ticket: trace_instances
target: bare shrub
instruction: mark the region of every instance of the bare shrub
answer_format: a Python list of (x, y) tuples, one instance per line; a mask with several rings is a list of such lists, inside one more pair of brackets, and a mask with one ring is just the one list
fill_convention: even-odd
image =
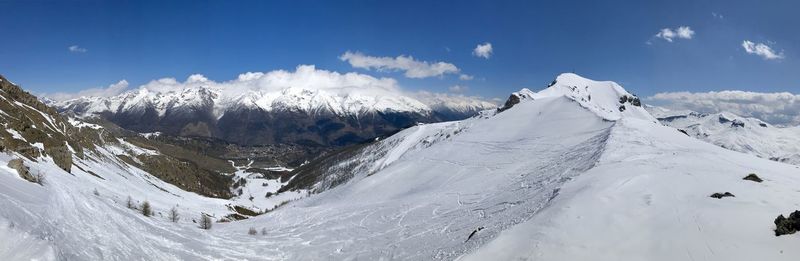
[(132, 196), (128, 196), (126, 202), (126, 207), (130, 209), (135, 209), (136, 207), (132, 198), (130, 197)]

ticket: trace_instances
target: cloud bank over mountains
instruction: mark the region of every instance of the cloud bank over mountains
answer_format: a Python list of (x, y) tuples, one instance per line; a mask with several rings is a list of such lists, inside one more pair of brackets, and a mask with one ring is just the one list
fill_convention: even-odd
[(787, 92), (767, 93), (743, 91), (723, 91), (713, 92), (669, 92), (659, 93), (647, 98), (648, 101), (673, 109), (686, 109), (706, 113), (725, 112), (729, 112), (748, 117), (755, 117), (776, 125), (787, 126), (795, 126), (800, 125), (800, 95), (794, 94)]
[(100, 97), (112, 97), (128, 91), (136, 91), (145, 90), (158, 93), (177, 92), (192, 88), (206, 87), (219, 91), (222, 95), (235, 96), (251, 91), (260, 92), (278, 92), (288, 88), (294, 88), (323, 91), (343, 96), (350, 95), (387, 96), (408, 96), (427, 101), (445, 101), (453, 103), (467, 103), (471, 104), (485, 102), (482, 98), (475, 96), (466, 96), (462, 94), (467, 88), (459, 88), (459, 94), (420, 92), (412, 92), (402, 89), (395, 79), (386, 77), (379, 78), (364, 74), (354, 72), (344, 73), (319, 69), (312, 65), (298, 65), (294, 71), (280, 70), (265, 72), (246, 72), (231, 80), (219, 82), (212, 80), (200, 74), (194, 74), (181, 81), (175, 78), (163, 78), (154, 80), (135, 88), (131, 88), (125, 79), (104, 88), (92, 88), (73, 93), (58, 93), (44, 94), (43, 96), (56, 101), (63, 101), (87, 96)]

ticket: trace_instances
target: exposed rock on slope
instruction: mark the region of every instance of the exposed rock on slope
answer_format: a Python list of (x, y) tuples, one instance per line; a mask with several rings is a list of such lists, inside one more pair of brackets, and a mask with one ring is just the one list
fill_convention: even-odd
[[(201, 167), (197, 162), (208, 162), (214, 160), (202, 157), (192, 152), (196, 157), (177, 158), (172, 155), (154, 150), (141, 150), (141, 147), (156, 147), (157, 142), (141, 140), (136, 147), (121, 137), (129, 136), (134, 139), (139, 138), (139, 134), (129, 133), (112, 125), (101, 126), (64, 117), (29, 93), (0, 76), (0, 122), (5, 127), (0, 129), (0, 145), (2, 149), (16, 152), (32, 161), (50, 160), (67, 172), (73, 172), (73, 167), (82, 168), (74, 161), (85, 160), (102, 161), (114, 156), (112, 160), (121, 160), (129, 164), (146, 170), (157, 177), (184, 189), (209, 196), (227, 198), (231, 197), (230, 189), (232, 184), (231, 178), (223, 173), (233, 173), (234, 169), (227, 165), (216, 168)], [(97, 146), (113, 148), (114, 155), (102, 155)], [(93, 173), (98, 177), (102, 177), (103, 173)]]
[(41, 156), (50, 156), (56, 164), (67, 172), (71, 171), (73, 155), (82, 159), (84, 147), (91, 147), (91, 135), (86, 135), (70, 124), (53, 109), (40, 102), (36, 97), (14, 85), (0, 75), (0, 112), (0, 122), (5, 127), (0, 130), (2, 141), (2, 148), (17, 152), (30, 159), (35, 159)]

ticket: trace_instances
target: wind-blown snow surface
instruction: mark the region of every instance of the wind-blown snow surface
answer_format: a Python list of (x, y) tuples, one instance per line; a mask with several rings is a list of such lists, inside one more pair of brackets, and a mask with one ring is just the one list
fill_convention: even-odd
[[(559, 196), (546, 208), (529, 221), (504, 232), (491, 242), (463, 260), (754, 260), (797, 260), (800, 256), (799, 235), (775, 237), (773, 221), (777, 215), (800, 209), (800, 171), (797, 167), (723, 149), (686, 136), (673, 129), (634, 119), (623, 119), (614, 126), (604, 153), (596, 167), (584, 173), (563, 187)], [(762, 184), (741, 179), (750, 172), (755, 172), (765, 180)], [(710, 193), (726, 191), (733, 193), (736, 197), (719, 199), (709, 198)]]
[[(742, 260), (796, 260), (799, 255), (797, 235), (774, 237), (772, 221), (778, 214), (800, 208), (800, 172), (796, 167), (730, 151), (699, 141), (657, 123), (643, 108), (629, 105), (624, 112), (617, 111), (619, 95), (630, 95), (620, 88), (565, 73), (549, 88), (584, 88), (582, 93), (548, 90), (497, 114), (487, 112), (469, 120), (414, 126), (369, 147), (355, 161), (360, 163), (348, 182), (248, 220), (215, 225), (211, 231), (200, 230), (190, 221), (207, 203), (214, 210), (214, 202), (186, 195), (186, 218), (175, 224), (158, 215), (148, 218), (126, 209), (119, 199), (129, 187), (149, 187), (137, 181), (129, 183), (113, 175), (116, 186), (93, 195), (90, 189), (104, 184), (87, 175), (69, 175), (46, 163), (34, 164), (51, 172), (45, 187), (21, 180), (6, 168), (0, 171), (0, 224), (14, 224), (0, 230), (0, 250), (1, 258), (157, 260), (188, 259), (325, 260), (393, 260), (465, 259), (488, 260), (519, 259), (552, 260), (686, 260), (715, 259)], [(740, 178), (753, 170), (765, 179), (764, 184), (745, 181)], [(737, 194), (735, 198), (713, 199), (708, 194), (727, 191)], [(156, 209), (162, 211), (175, 203), (152, 198)], [(266, 229), (267, 235), (247, 236), (248, 228)], [(3, 156), (0, 163), (6, 163), (11, 157)]]

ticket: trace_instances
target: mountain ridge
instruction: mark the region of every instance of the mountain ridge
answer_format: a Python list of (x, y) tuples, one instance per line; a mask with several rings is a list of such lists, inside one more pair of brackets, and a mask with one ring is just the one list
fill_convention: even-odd
[(658, 107), (648, 106), (647, 110), (654, 114), (662, 124), (679, 129), (688, 135), (724, 148), (754, 155), (763, 158), (795, 165), (800, 165), (800, 141), (800, 127), (781, 127), (770, 124), (760, 119), (740, 116), (729, 112), (707, 113), (701, 113), (688, 110), (669, 110)]
[(456, 98), (430, 94), (420, 95), (430, 106), (411, 96), (385, 91), (371, 91), (369, 95), (360, 93), (344, 94), (341, 90), (313, 89), (290, 87), (272, 91), (249, 90), (242, 93), (231, 93), (219, 88), (198, 85), (180, 90), (161, 92), (141, 88), (110, 97), (83, 97), (52, 103), (59, 111), (73, 114), (79, 117), (101, 117), (129, 129), (142, 133), (161, 132), (176, 135), (189, 135), (215, 137), (242, 144), (309, 143), (324, 145), (343, 145), (356, 143), (392, 132), (419, 122), (430, 122), (461, 119), (471, 116), (482, 110), (493, 109), (496, 105), (471, 97), (461, 96)]

